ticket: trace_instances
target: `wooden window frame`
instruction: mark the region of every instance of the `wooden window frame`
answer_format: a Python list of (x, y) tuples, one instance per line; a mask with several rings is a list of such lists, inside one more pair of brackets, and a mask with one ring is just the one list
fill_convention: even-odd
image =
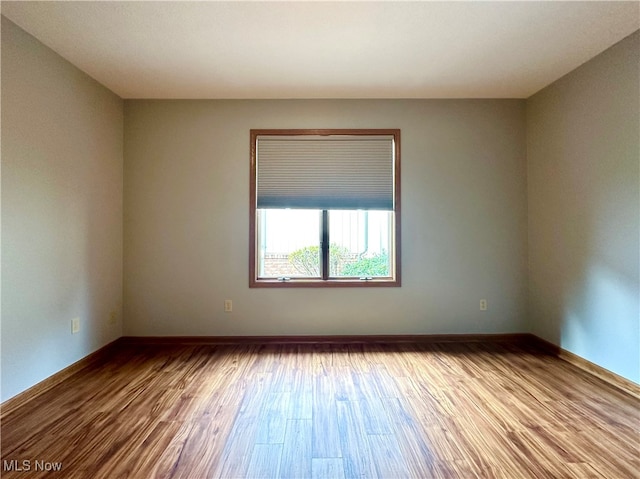
[[(400, 188), (401, 184), (400, 177), (400, 129), (250, 129), (250, 217), (249, 230), (249, 287), (251, 288), (348, 287), (401, 287), (401, 227)], [(292, 278), (289, 282), (271, 278), (265, 279), (259, 279), (257, 275), (257, 213), (256, 145), (258, 136), (277, 136), (317, 135), (326, 136), (336, 135), (367, 136), (394, 136), (394, 221), (393, 242), (394, 248), (393, 257), (394, 277), (376, 278), (364, 280), (355, 278), (336, 278), (328, 276), (328, 268), (323, 267), (322, 278)], [(328, 265), (329, 250), (327, 241), (323, 241), (322, 254), (322, 260), (323, 266)], [(323, 236), (326, 232), (327, 213), (323, 211)]]

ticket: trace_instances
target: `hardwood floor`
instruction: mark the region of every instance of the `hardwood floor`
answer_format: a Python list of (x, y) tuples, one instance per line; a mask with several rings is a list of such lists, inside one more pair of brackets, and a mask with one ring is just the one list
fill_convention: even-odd
[(124, 478), (386, 478), (598, 478), (617, 479), (640, 477), (640, 402), (565, 362), (516, 344), (401, 344), (178, 345), (125, 345), (108, 362), (84, 370), (8, 415), (1, 424), (2, 478)]

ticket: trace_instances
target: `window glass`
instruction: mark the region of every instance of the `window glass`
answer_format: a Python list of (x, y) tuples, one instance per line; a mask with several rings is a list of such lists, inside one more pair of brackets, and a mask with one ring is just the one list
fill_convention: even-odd
[(319, 278), (321, 273), (320, 232), (320, 210), (280, 209), (258, 209), (258, 262), (259, 278), (284, 278), (307, 277)]
[(330, 262), (330, 276), (335, 277), (354, 277), (361, 278), (388, 277), (392, 276), (391, 259), (389, 252), (393, 251), (392, 244), (392, 212), (385, 211), (365, 210), (352, 211), (334, 210), (329, 212)]

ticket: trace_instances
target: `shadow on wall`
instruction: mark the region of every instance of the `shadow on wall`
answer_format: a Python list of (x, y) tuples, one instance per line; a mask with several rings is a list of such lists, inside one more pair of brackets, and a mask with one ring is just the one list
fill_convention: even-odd
[[(604, 265), (590, 265), (580, 278), (574, 278), (576, 286), (565, 293), (565, 307), (559, 330), (561, 347), (580, 355), (602, 366), (630, 379), (636, 378), (640, 369), (640, 351), (638, 351), (638, 338), (640, 338), (640, 312), (638, 306), (638, 298), (640, 287), (636, 279), (623, 275)], [(628, 353), (636, 349), (635, 361)]]

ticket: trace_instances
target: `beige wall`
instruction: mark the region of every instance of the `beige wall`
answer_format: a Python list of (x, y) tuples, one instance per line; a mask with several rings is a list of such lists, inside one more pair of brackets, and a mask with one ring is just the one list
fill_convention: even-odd
[[(469, 333), (522, 332), (526, 325), (526, 185), (524, 100), (303, 101), (164, 101), (126, 100), (125, 105), (125, 294), (124, 299), (125, 335), (247, 335)], [(249, 135), (250, 128), (400, 128), (402, 132), (402, 287), (357, 289), (248, 289)], [(235, 301), (232, 314), (222, 312), (225, 298)], [(489, 312), (479, 312), (479, 299), (489, 300)]]
[[(2, 287), (1, 356), (2, 400), (9, 398), (78, 360), (121, 335), (122, 261), (123, 101), (2, 16), (2, 133)], [(76, 317), (81, 319), (81, 332), (71, 335), (71, 320)], [(109, 325), (109, 314), (116, 312), (117, 325)]]
[(599, 365), (636, 382), (640, 382), (640, 284), (639, 280), (640, 164), (640, 32), (632, 35), (527, 100), (527, 139), (529, 207), (530, 301), (530, 330), (535, 333)]

